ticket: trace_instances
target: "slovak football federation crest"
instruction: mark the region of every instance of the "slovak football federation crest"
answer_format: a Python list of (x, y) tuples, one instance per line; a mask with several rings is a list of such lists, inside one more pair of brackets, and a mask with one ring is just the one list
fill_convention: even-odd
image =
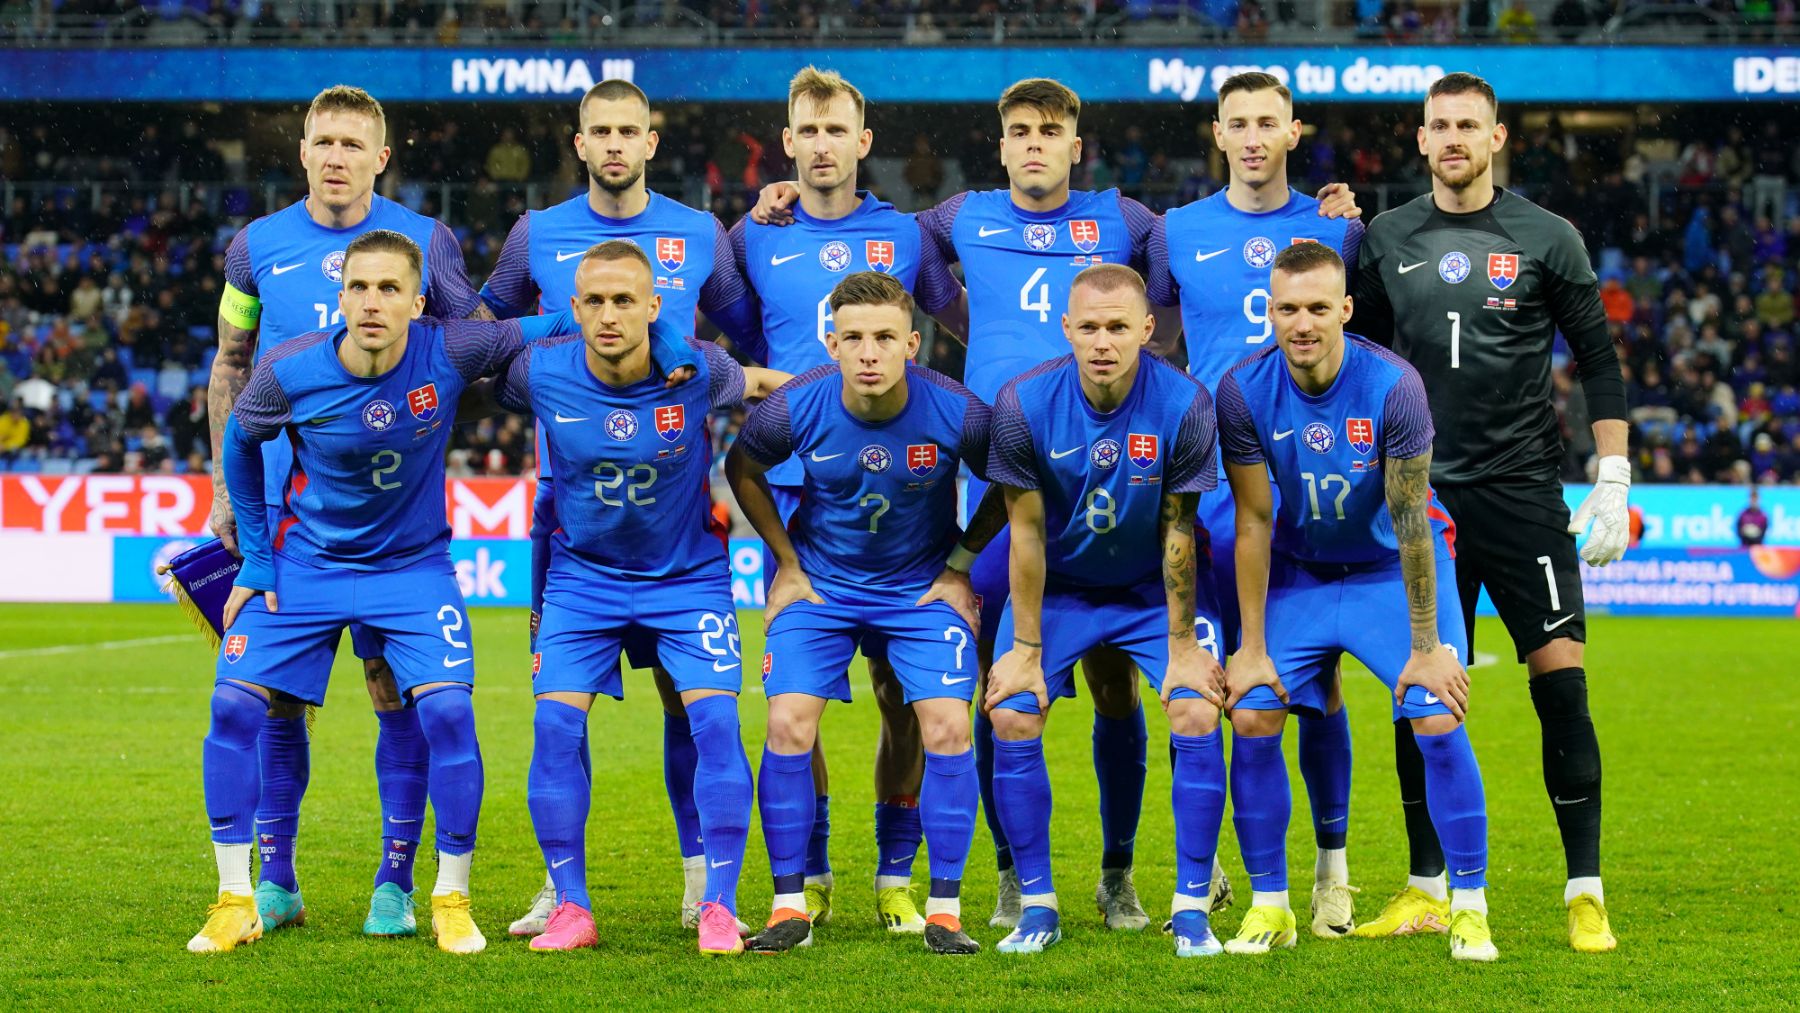
[(247, 650), (248, 640), (247, 635), (229, 635), (225, 641), (223, 649), (223, 656), (228, 663), (234, 664), (243, 657)]
[(396, 420), (396, 413), (393, 405), (387, 401), (377, 399), (366, 404), (362, 411), (362, 421), (366, 428), (375, 432), (383, 432), (390, 428)]
[(1265, 269), (1271, 267), (1277, 254), (1277, 249), (1273, 241), (1266, 237), (1257, 236), (1249, 240), (1243, 248), (1243, 257), (1252, 268)]
[(608, 436), (616, 441), (623, 442), (631, 440), (639, 432), (639, 424), (634, 413), (626, 409), (615, 409), (605, 417), (603, 427)]
[(1373, 433), (1372, 420), (1367, 418), (1348, 418), (1346, 422), (1346, 437), (1351, 448), (1360, 454), (1369, 453), (1373, 447)]
[(1071, 220), (1069, 224), (1071, 238), (1075, 246), (1083, 253), (1090, 253), (1099, 245), (1100, 233), (1097, 220)]
[(1307, 425), (1302, 432), (1301, 437), (1303, 443), (1310, 449), (1319, 454), (1329, 453), (1335, 444), (1335, 438), (1331, 429), (1328, 425), (1318, 422), (1314, 422)]
[(341, 283), (345, 256), (344, 251), (338, 250), (327, 255), (321, 263), (321, 270), (325, 277), (334, 284)]
[(1516, 254), (1503, 254), (1493, 253), (1488, 255), (1488, 278), (1495, 288), (1503, 291), (1509, 288), (1517, 278), (1520, 257)]
[(1154, 434), (1129, 433), (1127, 443), (1127, 455), (1135, 466), (1146, 469), (1155, 465), (1159, 456), (1159, 437)]
[(655, 408), (653, 415), (658, 435), (666, 441), (675, 443), (682, 437), (685, 427), (685, 406), (680, 404)]
[(858, 462), (867, 471), (873, 473), (883, 473), (892, 465), (892, 454), (885, 447), (873, 444), (864, 447), (859, 453)]
[(1093, 466), (1104, 470), (1113, 468), (1119, 461), (1121, 454), (1121, 448), (1117, 441), (1110, 439), (1103, 439), (1095, 443), (1090, 453), (1090, 461)]
[(407, 401), (409, 408), (414, 416), (421, 421), (431, 421), (437, 413), (439, 405), (438, 395), (434, 383), (428, 383), (407, 393)]
[(1056, 226), (1052, 223), (1033, 223), (1026, 226), (1023, 231), (1023, 237), (1026, 244), (1030, 249), (1037, 251), (1049, 250), (1056, 243)]
[(1471, 270), (1471, 262), (1465, 254), (1459, 251), (1452, 251), (1444, 256), (1440, 261), (1438, 268), (1441, 279), (1450, 284), (1459, 284), (1467, 278)]
[(671, 272), (679, 270), (685, 262), (685, 239), (678, 237), (658, 237), (656, 241), (656, 257), (662, 267)]
[(892, 270), (894, 263), (894, 245), (892, 241), (865, 240), (865, 258), (871, 270), (882, 273), (888, 273)]
[(909, 471), (914, 475), (921, 478), (930, 475), (938, 466), (939, 448), (934, 444), (925, 444), (921, 445), (907, 445), (907, 458)]
[(819, 259), (821, 266), (827, 270), (835, 273), (845, 271), (851, 264), (852, 256), (849, 245), (839, 240), (832, 240), (824, 245), (819, 252)]

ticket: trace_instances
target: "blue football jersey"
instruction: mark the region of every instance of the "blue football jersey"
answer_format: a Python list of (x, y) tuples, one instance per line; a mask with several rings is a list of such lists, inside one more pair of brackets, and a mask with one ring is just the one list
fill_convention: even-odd
[(503, 408), (536, 414), (553, 467), (556, 529), (552, 534), (550, 567), (609, 578), (651, 580), (690, 573), (707, 566), (725, 567), (725, 546), (707, 530), (710, 507), (708, 473), (712, 462), (707, 412), (734, 407), (742, 401), (746, 381), (742, 370), (719, 345), (702, 341), (691, 342), (700, 362), (696, 375), (678, 388), (667, 389), (659, 375), (619, 389), (602, 384), (587, 366), (585, 345), (578, 336), (531, 344), (512, 364), (495, 394)]
[(1141, 352), (1138, 373), (1124, 403), (1110, 413), (1097, 412), (1082, 392), (1075, 358), (1069, 354), (1033, 369), (1005, 385), (995, 405), (988, 479), (996, 484), (1041, 491), (1044, 503), (1048, 578), (1052, 585), (1106, 588), (1133, 587), (1160, 574), (1162, 547), (1158, 524), (1163, 493), (1203, 493), (1216, 487), (1218, 480), (1213, 404), (1205, 388), (1178, 368), (1148, 352)]
[[(841, 219), (817, 219), (795, 204), (793, 224), (786, 226), (758, 225), (747, 216), (731, 228), (730, 236), (737, 264), (758, 296), (768, 367), (796, 375), (831, 362), (824, 338), (832, 328), (829, 294), (847, 274), (873, 270), (898, 278), (927, 314), (935, 313), (954, 301), (960, 289), (935, 243), (924, 242), (917, 219), (864, 192), (860, 206)], [(773, 486), (798, 486), (803, 478), (798, 462), (786, 461), (771, 468), (766, 477)]]
[(1270, 269), (1278, 251), (1298, 241), (1318, 241), (1339, 251), (1353, 277), (1363, 229), (1360, 219), (1329, 219), (1318, 216), (1319, 200), (1291, 190), (1286, 205), (1260, 214), (1236, 209), (1222, 191), (1166, 213), (1151, 246), (1149, 285), (1153, 300), (1172, 305), (1179, 298), (1190, 372), (1213, 392), (1224, 373), (1233, 365), (1264, 347), (1272, 338), (1268, 290)]
[(584, 253), (595, 244), (612, 239), (626, 239), (637, 245), (650, 257), (656, 294), (663, 300), (660, 315), (691, 329), (699, 311), (745, 349), (760, 348), (760, 326), (754, 300), (735, 265), (723, 226), (711, 213), (696, 210), (651, 191), (645, 211), (626, 219), (607, 218), (593, 210), (585, 193), (544, 210), (527, 212), (512, 228), (479, 297), (500, 318), (513, 318), (537, 312), (555, 313), (569, 308), (575, 292), (574, 275)]
[(962, 193), (919, 215), (918, 219), (950, 261), (961, 261), (968, 290), (970, 323), (963, 380), (976, 396), (991, 403), (1006, 382), (1070, 350), (1060, 326), (1073, 277), (1095, 263), (1121, 263), (1143, 272), (1156, 216), (1137, 202), (1110, 190), (1102, 192), (1073, 191), (1064, 207), (1044, 213), (1026, 211), (1013, 203), (1009, 189)]
[[(273, 549), (318, 565), (364, 570), (395, 568), (447, 549), (450, 533), (445, 510), (445, 455), (460, 396), (469, 382), (500, 370), (522, 347), (521, 327), (515, 322), (421, 320), (411, 322), (405, 351), (397, 366), (381, 376), (366, 379), (347, 372), (337, 355), (347, 329), (312, 333), (280, 345), (262, 358), (236, 404), (228, 427), (225, 461), (228, 489), (237, 517), (245, 564), (240, 586), (273, 588)], [(286, 487), (277, 528), (270, 532), (263, 499), (261, 443), (282, 437), (293, 445), (296, 465)]]
[[(1397, 559), (1397, 544), (1388, 510), (1382, 471), (1385, 460), (1415, 458), (1431, 449), (1434, 431), (1424, 388), (1416, 369), (1393, 353), (1357, 336), (1346, 335), (1344, 360), (1338, 377), (1322, 396), (1309, 396), (1295, 383), (1278, 346), (1272, 346), (1232, 368), (1220, 382), (1217, 404), (1221, 449), (1228, 463), (1267, 465), (1279, 498), (1273, 538), (1273, 551), (1306, 563), (1356, 564)], [(1428, 510), (1445, 552), (1451, 550), (1454, 528), (1433, 494)]]
[(359, 224), (341, 230), (318, 225), (307, 212), (305, 199), (249, 223), (235, 235), (226, 252), (226, 280), (234, 287), (261, 300), (257, 350), (259, 355), (299, 335), (336, 328), (342, 321), (339, 305), (344, 251), (349, 242), (367, 231), (386, 229), (402, 233), (416, 242), (425, 255), (421, 284), (428, 316), (449, 320), (463, 319), (474, 309), (478, 297), (467, 279), (460, 246), (448, 227), (385, 198), (373, 196), (369, 214)]
[(956, 381), (922, 366), (907, 366), (907, 405), (896, 417), (872, 424), (854, 417), (843, 404), (841, 370), (836, 364), (818, 367), (792, 379), (751, 412), (737, 440), (749, 457), (768, 466), (792, 458), (804, 468), (801, 502), (788, 527), (803, 569), (812, 580), (831, 582), (842, 587), (921, 592), (939, 574), (958, 536), (956, 475), (963, 460), (979, 473), (986, 473), (991, 412), (977, 397)]

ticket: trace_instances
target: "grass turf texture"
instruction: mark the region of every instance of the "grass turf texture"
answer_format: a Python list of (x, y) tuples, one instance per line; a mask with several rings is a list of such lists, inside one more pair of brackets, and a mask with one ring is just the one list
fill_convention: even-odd
[[(309, 919), (228, 956), (191, 956), (181, 947), (200, 925), (215, 882), (197, 770), (213, 661), (171, 606), (0, 606), (0, 1005), (514, 1007), (596, 999), (636, 1008), (829, 1009), (1166, 1007), (1218, 999), (1244, 1007), (1437, 1007), (1781, 1006), (1800, 993), (1792, 870), (1800, 847), (1800, 768), (1793, 680), (1800, 630), (1793, 622), (1609, 619), (1592, 621), (1591, 694), (1606, 759), (1606, 868), (1609, 906), (1622, 948), (1612, 956), (1577, 956), (1565, 946), (1560, 846), (1540, 778), (1539, 737), (1520, 669), (1507, 661), (1476, 670), (1471, 731), (1484, 769), (1491, 817), (1491, 913), (1502, 960), (1491, 966), (1452, 965), (1443, 937), (1325, 943), (1305, 933), (1313, 848), (1302, 783), (1294, 771), (1296, 810), (1289, 839), (1293, 900), (1303, 928), (1299, 950), (1265, 957), (1177, 961), (1166, 936), (1106, 933), (1090, 903), (1099, 850), (1087, 703), (1061, 704), (1047, 736), (1056, 803), (1055, 853), (1067, 942), (1035, 959), (994, 954), (992, 850), (979, 826), (965, 890), (965, 919), (986, 950), (975, 958), (932, 958), (915, 937), (888, 936), (875, 923), (870, 775), (876, 717), (860, 675), (856, 704), (828, 708), (823, 733), (832, 764), (836, 911), (809, 952), (705, 961), (676, 921), (681, 881), (661, 777), (661, 720), (646, 674), (629, 676), (626, 702), (599, 701), (592, 720), (596, 783), (589, 829), (590, 877), (602, 948), (577, 955), (537, 955), (504, 933), (544, 877), (524, 798), (532, 721), (523, 611), (476, 610), (481, 649), (477, 709), (488, 780), (475, 873), (475, 913), (491, 947), (473, 959), (438, 953), (427, 939), (376, 942), (359, 936), (379, 848), (372, 756), (376, 730), (347, 642), (318, 725), (298, 859)], [(1357, 758), (1349, 853), (1360, 915), (1371, 916), (1407, 871), (1385, 695), (1378, 682), (1354, 669), (1347, 685)], [(1165, 722), (1152, 704), (1149, 779), (1136, 883), (1154, 919), (1166, 914), (1173, 864)], [(771, 892), (759, 830), (753, 825), (740, 908), (753, 925), (764, 918)], [(1228, 822), (1221, 852), (1242, 899), (1215, 927), (1226, 938), (1244, 913), (1248, 891)], [(753, 690), (743, 704), (745, 741), (753, 764), (760, 752), (764, 702)], [(761, 656), (760, 619), (744, 613), (744, 658)], [(426, 853), (419, 862), (421, 928), (436, 862)], [(1484, 620), (1478, 641), (1490, 653), (1503, 644), (1499, 624)]]

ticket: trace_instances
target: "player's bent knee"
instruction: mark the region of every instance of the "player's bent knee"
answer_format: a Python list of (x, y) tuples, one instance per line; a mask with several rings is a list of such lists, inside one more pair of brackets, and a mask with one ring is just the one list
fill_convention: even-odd
[(1171, 700), (1165, 708), (1172, 733), (1187, 736), (1200, 736), (1209, 735), (1219, 727), (1220, 717), (1217, 706), (1200, 697), (1184, 697)]
[(1262, 710), (1238, 707), (1232, 710), (1230, 716), (1234, 735), (1239, 735), (1259, 737), (1279, 734), (1284, 728), (1288, 713), (1286, 709)]
[(264, 723), (263, 713), (267, 708), (266, 691), (255, 685), (232, 680), (216, 684), (211, 701), (211, 719), (210, 738), (244, 748), (253, 745)]
[(1584, 643), (1569, 638), (1557, 638), (1527, 654), (1526, 661), (1529, 676), (1535, 677), (1568, 668), (1584, 667)]
[(973, 746), (967, 705), (958, 698), (924, 699), (914, 705), (923, 746), (926, 751), (946, 755), (959, 755)]
[(1452, 714), (1434, 714), (1410, 719), (1412, 729), (1416, 735), (1437, 735), (1446, 734), (1455, 730), (1462, 723)]
[(1000, 740), (1009, 741), (1018, 741), (1041, 737), (1045, 722), (1043, 714), (1007, 709), (996, 707), (990, 713), (990, 718), (993, 724), (995, 737)]

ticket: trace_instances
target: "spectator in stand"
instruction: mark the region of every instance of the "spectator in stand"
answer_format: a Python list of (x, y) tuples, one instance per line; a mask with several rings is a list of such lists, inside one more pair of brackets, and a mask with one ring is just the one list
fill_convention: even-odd
[(4, 413), (0, 415), (0, 460), (10, 461), (29, 444), (32, 434), (32, 428), (21, 402), (15, 398), (9, 404)]
[[(1736, 521), (1736, 529), (1740, 544), (1745, 547), (1755, 546), (1763, 544), (1768, 525), (1768, 518), (1759, 505), (1759, 491), (1754, 485), (1749, 488), (1749, 500), (1747, 506), (1738, 515)], [(1759, 441), (1766, 438), (1768, 434), (1759, 434)]]
[(902, 176), (911, 191), (914, 208), (926, 208), (936, 203), (938, 193), (944, 185), (946, 175), (942, 161), (936, 153), (928, 135), (922, 132), (915, 135), (911, 152), (905, 161)]
[(484, 165), (486, 176), (498, 183), (523, 183), (530, 177), (532, 165), (530, 152), (519, 140), (517, 131), (510, 126), (502, 130), (500, 138), (488, 151)]
[(1631, 321), (1635, 315), (1635, 304), (1633, 298), (1616, 277), (1611, 277), (1604, 282), (1601, 288), (1600, 295), (1606, 318), (1610, 322), (1621, 326)]
[(1755, 301), (1757, 319), (1769, 328), (1785, 328), (1794, 321), (1796, 314), (1794, 297), (1786, 291), (1783, 268), (1776, 264), (1770, 264), (1765, 267), (1762, 277), (1762, 287)]
[(1512, 43), (1528, 43), (1535, 42), (1537, 37), (1537, 24), (1535, 15), (1526, 5), (1525, 0), (1512, 0), (1511, 4), (1500, 16), (1497, 26), (1500, 37), (1505, 41)]
[(1716, 164), (1717, 177), (1729, 187), (1741, 189), (1751, 180), (1754, 168), (1753, 157), (1741, 127), (1734, 124), (1728, 127), (1726, 141), (1718, 148)]
[(137, 382), (131, 384), (125, 405), (123, 409), (122, 426), (128, 430), (140, 430), (147, 426), (153, 426), (156, 422), (155, 411), (145, 384)]
[(1766, 121), (1753, 153), (1754, 171), (1749, 199), (1751, 216), (1776, 220), (1785, 216), (1786, 188), (1792, 160), (1793, 146), (1786, 140), (1780, 124), (1775, 121)]

